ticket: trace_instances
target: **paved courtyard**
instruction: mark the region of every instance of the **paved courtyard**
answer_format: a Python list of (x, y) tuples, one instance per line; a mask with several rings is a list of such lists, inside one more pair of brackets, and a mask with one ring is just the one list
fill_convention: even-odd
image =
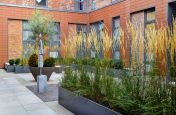
[[(59, 105), (57, 101), (48, 102), (44, 102), (40, 99), (28, 89), (24, 86), (36, 85), (36, 83), (30, 73), (25, 74), (21, 74), (7, 73), (3, 70), (0, 69), (0, 115), (72, 115), (74, 114), (70, 112), (60, 105)], [(49, 80), (49, 84), (57, 84), (59, 78), (59, 74), (53, 74), (50, 81)]]

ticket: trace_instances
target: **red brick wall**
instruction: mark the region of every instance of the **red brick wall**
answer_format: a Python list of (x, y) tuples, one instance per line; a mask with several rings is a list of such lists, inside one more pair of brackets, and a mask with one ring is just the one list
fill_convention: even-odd
[[(8, 61), (8, 58), (11, 58), (8, 52), (9, 47), (8, 46), (8, 41), (11, 40), (11, 37), (8, 37), (8, 31), (9, 33), (8, 26), (8, 20), (18, 20), (20, 21), (25, 20), (29, 20), (34, 10), (35, 9), (27, 8), (10, 7), (6, 6), (0, 6), (0, 26), (0, 67), (1, 69), (4, 65), (4, 63)], [(56, 21), (60, 22), (61, 32), (61, 38), (63, 42), (66, 36), (68, 32), (68, 23), (82, 23), (87, 24), (88, 22), (88, 14), (75, 13), (52, 11), (50, 11), (51, 15), (53, 15), (56, 20)], [(48, 12), (47, 10), (42, 10), (41, 9), (42, 13)], [(18, 46), (17, 49), (20, 49), (18, 48), (22, 46)], [(21, 41), (17, 41), (15, 42), (19, 42)], [(18, 44), (20, 43), (15, 43)], [(63, 51), (62, 54), (64, 53)]]
[(22, 21), (18, 20), (8, 20), (8, 59), (12, 59), (21, 58), (22, 54), (21, 55), (22, 51), (22, 46), (23, 48), (22, 41)]
[[(124, 1), (104, 8), (88, 13), (80, 14), (82, 13), (71, 13), (67, 12), (51, 11), (49, 12), (56, 18), (58, 22), (60, 22), (62, 38), (62, 41), (64, 41), (64, 35), (65, 37), (68, 33), (68, 23), (82, 23), (86, 24), (102, 20), (104, 20), (105, 25), (111, 33), (112, 27), (112, 17), (120, 16), (120, 21), (121, 27), (125, 29), (126, 27), (126, 23), (130, 18), (130, 13), (146, 9), (153, 7), (155, 7), (156, 13), (157, 22), (160, 24), (161, 23), (166, 23), (167, 17), (167, 9), (168, 1), (172, 1), (170, 0), (124, 0)], [(0, 6), (0, 58), (0, 67), (4, 66), (3, 65), (8, 59), (8, 19), (20, 19), (18, 20), (30, 19), (31, 15), (32, 15), (33, 9), (25, 8), (21, 8), (4, 6)], [(125, 53), (120, 55), (122, 56), (122, 57), (128, 65), (129, 56), (128, 55), (129, 50), (128, 41), (126, 40), (124, 41)], [(57, 8), (59, 9), (61, 7), (59, 3), (64, 1), (62, 0), (50, 0), (49, 4), (48, 2), (50, 8)], [(8, 3), (17, 4), (21, 4), (23, 0), (0, 0), (0, 3), (4, 3), (4, 2)], [(30, 5), (33, 0), (24, 0), (27, 1)], [(47, 10), (42, 10), (43, 14)]]
[[(156, 15), (156, 19), (158, 24), (164, 23), (165, 25), (167, 22), (167, 9), (168, 1), (170, 0), (125, 0), (121, 2), (115, 4), (98, 10), (91, 12), (90, 11), (89, 18), (89, 22), (92, 23), (100, 20), (104, 20), (105, 25), (110, 32), (112, 31), (112, 18), (118, 16), (120, 16), (120, 24), (123, 29), (127, 28), (126, 27), (126, 23), (130, 18), (130, 14), (139, 11), (144, 10), (150, 8), (155, 7)], [(124, 46), (126, 50), (125, 49), (125, 53), (121, 54), (121, 59), (125, 59), (124, 60), (127, 66), (128, 65), (129, 59), (129, 49), (128, 42), (126, 39), (124, 42)]]

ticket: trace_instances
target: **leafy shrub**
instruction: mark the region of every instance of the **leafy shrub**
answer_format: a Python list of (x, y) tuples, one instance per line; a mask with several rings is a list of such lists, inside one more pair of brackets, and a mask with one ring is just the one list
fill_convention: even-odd
[(55, 59), (51, 57), (50, 57), (46, 59), (45, 59), (44, 63), (44, 67), (54, 67), (55, 65)]
[(15, 65), (19, 65), (20, 63), (20, 59), (18, 57), (15, 61)]
[(28, 65), (32, 67), (37, 67), (38, 65), (38, 58), (37, 54), (32, 54), (29, 59), (28, 61)]
[(14, 65), (15, 61), (14, 59), (10, 59), (9, 62), (10, 65)]

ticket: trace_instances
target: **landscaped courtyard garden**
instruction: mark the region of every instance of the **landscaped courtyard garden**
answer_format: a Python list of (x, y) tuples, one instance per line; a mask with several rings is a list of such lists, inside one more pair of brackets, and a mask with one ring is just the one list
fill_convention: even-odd
[[(60, 47), (64, 54), (61, 58), (54, 59), (54, 58), (44, 58), (44, 67), (53, 67), (56, 65), (62, 65), (63, 75), (62, 80), (58, 81), (60, 90), (64, 90), (60, 87), (72, 92), (77, 96), (82, 96), (99, 104), (111, 109), (115, 114), (122, 113), (120, 114), (141, 115), (139, 114), (150, 115), (157, 114), (172, 115), (176, 114), (176, 21), (173, 21), (173, 24), (168, 26), (159, 26), (151, 25), (146, 28), (144, 33), (142, 33), (142, 29), (140, 25), (136, 25), (131, 22), (128, 22), (125, 30), (121, 28), (119, 32), (118, 38), (113, 38), (114, 36), (109, 33), (106, 29), (98, 32), (94, 27), (90, 29), (89, 33), (80, 32), (78, 33), (69, 33)], [(50, 30), (45, 28), (52, 28), (51, 22), (50, 18), (43, 18), (42, 20), (40, 13), (37, 12), (31, 20), (30, 25), (38, 43), (37, 37), (41, 32), (45, 38), (45, 36), (49, 35)], [(28, 58), (21, 58), (21, 65), (28, 65), (31, 67), (38, 67), (38, 48), (36, 44), (35, 50), (31, 51), (33, 53), (28, 60)], [(120, 48), (121, 60), (112, 59), (111, 52), (115, 50), (117, 47)], [(127, 43), (130, 50), (129, 51), (129, 62), (125, 59), (122, 58), (126, 56), (125, 52), (126, 48)], [(15, 59), (17, 61), (9, 60), (10, 65), (19, 65), (19, 59)], [(66, 103), (71, 103), (68, 101), (62, 102), (62, 98), (60, 98), (61, 104), (62, 104), (69, 108)], [(47, 48), (47, 40), (44, 39), (44, 49)], [(52, 72), (54, 68), (49, 68)], [(75, 107), (74, 103), (72, 103), (73, 108)], [(45, 22), (46, 26), (43, 25)]]

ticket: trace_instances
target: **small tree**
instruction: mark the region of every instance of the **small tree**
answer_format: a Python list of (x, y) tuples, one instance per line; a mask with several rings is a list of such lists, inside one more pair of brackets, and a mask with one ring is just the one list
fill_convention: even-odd
[(39, 49), (38, 48), (39, 35), (42, 34), (44, 44), (46, 45), (47, 41), (46, 38), (48, 38), (48, 35), (52, 34), (54, 29), (53, 26), (54, 28), (54, 23), (51, 22), (54, 22), (54, 18), (49, 14), (48, 13), (42, 14), (41, 13), (39, 10), (35, 10), (32, 17), (31, 18), (29, 22), (29, 24), (30, 28), (33, 33), (34, 36), (32, 37), (34, 37), (36, 41), (35, 46), (35, 50)]

